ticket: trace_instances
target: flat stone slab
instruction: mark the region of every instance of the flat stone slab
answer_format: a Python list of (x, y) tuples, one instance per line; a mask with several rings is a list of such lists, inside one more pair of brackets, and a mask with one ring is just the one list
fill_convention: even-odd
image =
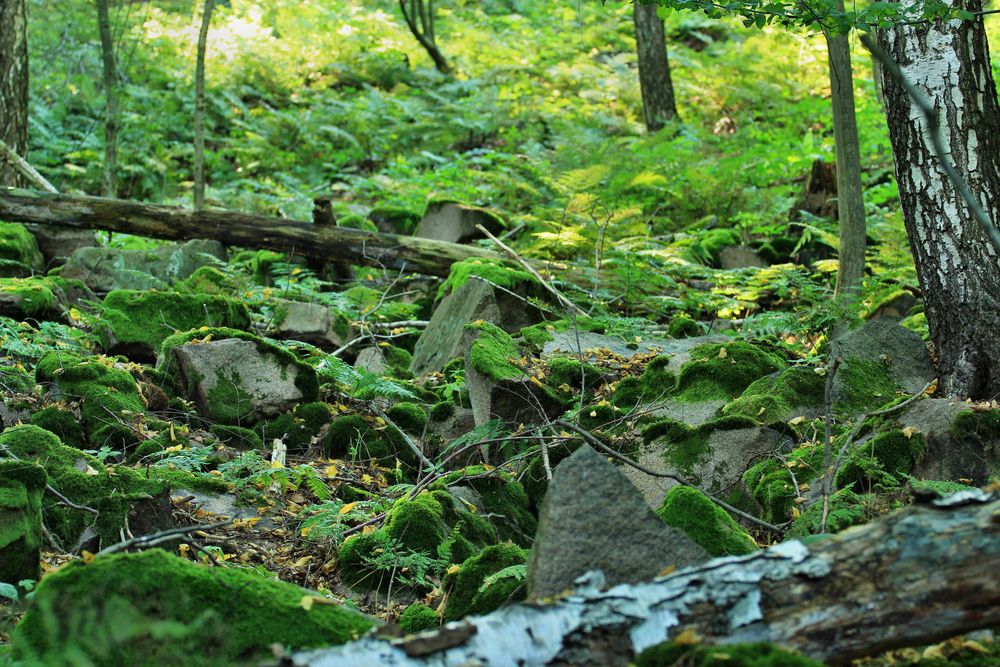
[(587, 358), (595, 359), (605, 350), (624, 358), (631, 358), (638, 355), (654, 353), (672, 355), (671, 368), (679, 368), (690, 359), (690, 350), (702, 344), (725, 342), (733, 339), (720, 335), (710, 335), (679, 339), (652, 339), (630, 344), (617, 337), (590, 332), (579, 332), (579, 347), (577, 341), (577, 334), (571, 331), (553, 333), (553, 339), (543, 345), (543, 356), (553, 356), (557, 354), (577, 355), (581, 353)]

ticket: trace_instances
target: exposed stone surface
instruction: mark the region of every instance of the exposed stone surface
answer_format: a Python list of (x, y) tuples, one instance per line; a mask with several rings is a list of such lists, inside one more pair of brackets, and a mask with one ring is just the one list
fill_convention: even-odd
[(437, 307), (415, 346), (411, 368), (415, 375), (439, 371), (451, 360), (465, 355), (470, 340), (465, 330), (465, 324), (479, 320), (493, 322), (506, 331), (515, 332), (538, 321), (537, 310), (529, 306), (521, 299), (509, 293), (496, 289), (488, 283), (472, 278), (445, 297)]
[(315, 398), (304, 396), (297, 381), (300, 373), (310, 372), (300, 366), (293, 365), (250, 340), (223, 339), (204, 343), (182, 345), (173, 350), (188, 397), (194, 401), (200, 414), (217, 422), (233, 424), (276, 416), (290, 409), (297, 403)]
[(476, 425), (481, 425), (497, 417), (508, 424), (531, 423), (537, 424), (558, 417), (565, 409), (563, 403), (554, 399), (549, 393), (527, 380), (497, 380), (477, 371), (466, 363), (466, 384)]
[(600, 350), (608, 350), (617, 355), (628, 358), (641, 354), (657, 353), (673, 355), (670, 364), (672, 368), (679, 368), (690, 359), (689, 351), (700, 344), (725, 342), (731, 338), (719, 335), (698, 336), (681, 339), (656, 339), (644, 340), (632, 346), (618, 337), (590, 332), (579, 332), (579, 348), (577, 344), (577, 335), (574, 331), (554, 332), (552, 339), (543, 346), (543, 355), (549, 356), (557, 353), (577, 355), (581, 349), (585, 357), (593, 359), (597, 357)]
[(601, 570), (608, 585), (645, 581), (653, 578), (670, 566), (682, 568), (708, 560), (708, 554), (681, 531), (667, 526), (647, 507), (639, 493), (617, 468), (587, 445), (583, 446), (557, 466), (540, 510), (538, 528), (528, 565), (527, 584), (529, 599), (537, 599), (558, 595), (572, 588), (577, 578), (592, 570)]
[(53, 266), (65, 261), (75, 252), (81, 248), (99, 245), (95, 231), (90, 230), (54, 227), (50, 225), (28, 224), (28, 228), (34, 235), (39, 248), (48, 266)]
[(219, 265), (226, 260), (225, 248), (217, 241), (201, 240), (192, 240), (182, 244), (166, 244), (151, 250), (129, 250), (101, 247), (83, 247), (75, 250), (59, 273), (63, 278), (81, 280), (95, 292), (108, 292), (114, 289), (162, 289), (172, 282), (189, 277), (199, 267), (209, 265)]
[(956, 434), (955, 421), (960, 414), (972, 412), (967, 403), (942, 398), (921, 400), (904, 409), (897, 418), (902, 429), (913, 428), (925, 437), (928, 450), (916, 461), (912, 474), (919, 479), (955, 481), (965, 479), (977, 486), (985, 484), (990, 474), (995, 472), (1000, 450), (1000, 441), (985, 441), (973, 433)]
[[(913, 393), (921, 390), (934, 375), (925, 343), (919, 335), (901, 326), (890, 317), (866, 322), (863, 326), (839, 337), (831, 343), (830, 358), (841, 357), (847, 366), (855, 359), (883, 364), (890, 377), (906, 392)], [(836, 404), (845, 392), (842, 369), (834, 380), (833, 399)]]
[(376, 347), (368, 347), (359, 351), (354, 362), (354, 367), (365, 370), (376, 375), (382, 375), (386, 373), (389, 367), (384, 355), (380, 349)]
[(299, 340), (327, 350), (334, 350), (346, 344), (351, 337), (350, 323), (344, 315), (332, 307), (315, 303), (277, 299), (274, 308), (276, 314), (268, 335), (277, 338)]
[(418, 224), (414, 232), (414, 236), (456, 243), (464, 243), (484, 236), (475, 228), (480, 224), (492, 233), (496, 234), (503, 229), (503, 223), (497, 215), (484, 209), (450, 202), (430, 204), (424, 217)]
[(727, 270), (751, 267), (764, 267), (768, 265), (758, 254), (756, 250), (748, 246), (727, 246), (720, 249), (718, 253), (718, 260), (721, 268)]

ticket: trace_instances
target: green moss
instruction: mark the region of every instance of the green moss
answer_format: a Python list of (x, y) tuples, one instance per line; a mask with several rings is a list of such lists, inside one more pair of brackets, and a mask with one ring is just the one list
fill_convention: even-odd
[(598, 431), (621, 418), (622, 412), (606, 401), (602, 401), (594, 405), (585, 406), (579, 416), (579, 425), (589, 431), (593, 432)]
[(438, 498), (433, 494), (424, 492), (409, 500), (399, 500), (391, 507), (386, 516), (385, 531), (393, 542), (400, 547), (429, 554), (436, 554), (438, 549), (444, 542), (448, 534), (448, 528), (444, 520), (444, 509)]
[(723, 509), (717, 505), (698, 489), (686, 486), (675, 486), (669, 490), (657, 513), (665, 523), (681, 530), (714, 557), (730, 555), (743, 555), (757, 550), (758, 546), (751, 536)]
[(496, 380), (514, 380), (525, 379), (526, 375), (520, 365), (521, 355), (512, 337), (494, 324), (487, 322), (468, 324), (467, 328), (480, 331), (479, 335), (472, 344), (469, 354), (469, 362), (472, 368), (481, 373)]
[(706, 423), (697, 427), (691, 427), (684, 423), (671, 419), (663, 419), (655, 422), (644, 429), (642, 435), (644, 442), (648, 444), (655, 440), (660, 440), (664, 460), (671, 466), (691, 476), (694, 468), (709, 450), (709, 439), (713, 431), (735, 430), (753, 427), (757, 424), (751, 420), (741, 417), (724, 417)]
[(836, 482), (838, 488), (854, 484), (859, 488), (867, 488), (876, 483), (882, 474), (890, 475), (898, 481), (907, 475), (926, 449), (926, 440), (922, 434), (915, 433), (908, 437), (900, 430), (890, 430), (876, 435), (862, 445), (854, 448), (846, 461), (837, 473)]
[(837, 379), (844, 389), (833, 409), (837, 414), (848, 415), (856, 415), (877, 408), (894, 399), (900, 387), (889, 375), (887, 368), (881, 363), (853, 358), (847, 358), (841, 365), (837, 374)]
[(450, 418), (454, 413), (456, 405), (453, 401), (444, 400), (436, 403), (432, 405), (428, 413), (430, 420), (439, 422)]
[(972, 490), (974, 487), (956, 482), (941, 480), (923, 480), (911, 479), (910, 484), (915, 491), (936, 493), (939, 496), (945, 496), (964, 491)]
[(253, 277), (254, 281), (258, 284), (266, 286), (271, 284), (275, 276), (275, 269), (277, 265), (287, 263), (288, 259), (284, 254), (269, 250), (246, 250), (238, 253), (230, 259), (230, 265), (243, 270)]
[(399, 428), (408, 433), (415, 435), (422, 435), (428, 419), (427, 414), (419, 404), (411, 402), (402, 402), (390, 407), (386, 414)]
[(420, 305), (406, 303), (396, 300), (383, 298), (383, 293), (363, 285), (358, 285), (341, 293), (341, 297), (354, 308), (358, 315), (365, 315), (371, 320), (391, 322), (415, 319), (420, 310)]
[(518, 334), (523, 341), (537, 350), (541, 350), (547, 342), (553, 340), (555, 333), (570, 331), (577, 329), (582, 332), (606, 333), (607, 329), (606, 324), (600, 320), (584, 316), (580, 316), (575, 319), (563, 319), (545, 322), (525, 327)]
[(926, 317), (925, 312), (919, 312), (908, 316), (900, 321), (900, 325), (918, 334), (925, 341), (930, 340), (929, 328)]
[(626, 376), (617, 382), (610, 398), (610, 402), (614, 405), (626, 409), (631, 409), (638, 405), (647, 399), (646, 392), (646, 387), (639, 377), (631, 376)]
[(78, 417), (69, 411), (55, 406), (49, 406), (33, 414), (30, 420), (31, 424), (49, 431), (58, 436), (63, 443), (72, 447), (81, 448), (85, 447), (85, 438), (83, 428)]
[(786, 459), (769, 458), (755, 464), (744, 473), (744, 481), (751, 496), (762, 508), (761, 517), (768, 521), (776, 523), (784, 522), (790, 517), (795, 498), (799, 495), (794, 486), (792, 473), (799, 484), (809, 483), (821, 474), (823, 463), (823, 445), (811, 444), (799, 447), (788, 454)]
[(337, 226), (347, 228), (377, 233), (378, 229), (374, 223), (367, 219), (358, 215), (348, 215), (337, 219)]
[(217, 268), (209, 266), (201, 266), (187, 278), (175, 284), (174, 289), (178, 292), (184, 293), (227, 296), (236, 295), (240, 290), (240, 282)]
[(681, 314), (673, 318), (668, 325), (668, 335), (672, 338), (686, 338), (701, 335), (702, 331), (698, 323), (693, 319), (685, 314)]
[(42, 316), (51, 313), (55, 310), (57, 300), (52, 279), (45, 277), (30, 277), (26, 278), (8, 278), (0, 279), (0, 292), (9, 293), (21, 298), (18, 306), (25, 315), (34, 316)]
[(680, 644), (665, 642), (646, 649), (636, 657), (633, 664), (637, 667), (674, 667), (682, 665), (686, 667), (823, 667), (821, 662), (787, 651), (769, 643), (726, 644), (714, 647), (688, 643)]
[(300, 648), (345, 643), (363, 634), (373, 624), (368, 618), (338, 605), (316, 604), (307, 610), (300, 602), (309, 593), (296, 586), (235, 569), (205, 567), (154, 549), (143, 552), (102, 556), (87, 564), (76, 560), (45, 578), (38, 586), (32, 606), (14, 632), (13, 642), (17, 658), (49, 664), (83, 663), (90, 664), (246, 664), (270, 656), (271, 644)]
[(14, 261), (31, 268), (41, 268), (44, 263), (44, 259), (39, 249), (34, 235), (22, 224), (16, 223), (0, 222), (0, 259)]
[(482, 615), (491, 612), (506, 602), (520, 600), (526, 597), (522, 577), (513, 576), (500, 579), (485, 588), (484, 583), (488, 577), (508, 568), (526, 564), (528, 552), (514, 544), (503, 543), (487, 547), (479, 553), (465, 561), (454, 575), (449, 575), (445, 582), (445, 586), (449, 591), (447, 604), (443, 616), (446, 621), (453, 621), (470, 614)]
[(681, 367), (677, 382), (676, 395), (679, 400), (690, 402), (723, 399), (728, 400), (740, 395), (750, 384), (762, 377), (781, 370), (786, 366), (784, 360), (751, 344), (739, 341), (699, 345), (691, 350), (691, 360)]
[(391, 233), (402, 235), (411, 235), (423, 216), (415, 211), (398, 207), (386, 206), (376, 206), (368, 213), (368, 219), (377, 225), (381, 224), (391, 228)]
[(470, 487), (478, 493), (482, 500), (484, 514), (490, 517), (490, 522), (496, 529), (499, 539), (512, 541), (522, 546), (529, 546), (537, 526), (537, 522), (531, 511), (527, 494), (522, 484), (509, 475), (494, 471), (482, 466), (471, 466), (462, 470), (454, 471), (431, 485), (432, 489), (445, 489), (455, 484), (462, 484)]
[(825, 378), (808, 368), (794, 367), (783, 370), (775, 377), (764, 377), (755, 381), (735, 400), (723, 408), (723, 414), (750, 418), (762, 423), (772, 423), (788, 420), (798, 408), (821, 409), (824, 404), (825, 386)]
[(956, 415), (952, 424), (952, 433), (956, 438), (961, 439), (973, 435), (987, 442), (1000, 439), (1000, 409), (993, 409), (984, 412), (964, 411)]
[(3, 519), (0, 523), (0, 582), (15, 584), (24, 579), (39, 579), (40, 550), (43, 540), (42, 511), (42, 501), (47, 481), (47, 474), (41, 466), (26, 462), (0, 459), (0, 515)]
[(101, 320), (96, 332), (106, 350), (112, 345), (135, 346), (151, 355), (158, 350), (165, 339), (177, 332), (190, 331), (204, 326), (246, 329), (250, 328), (250, 314), (243, 303), (223, 296), (169, 292), (124, 290), (114, 290), (106, 296), (99, 309)]
[(210, 431), (222, 444), (242, 450), (253, 450), (260, 451), (264, 449), (263, 441), (260, 435), (256, 431), (243, 427), (218, 424), (214, 424), (210, 426)]
[(440, 625), (440, 616), (432, 609), (426, 605), (417, 603), (409, 606), (402, 614), (399, 619), (399, 625), (406, 633), (411, 634), (433, 629)]
[(381, 465), (393, 467), (397, 460), (408, 469), (415, 470), (417, 466), (416, 457), (407, 445), (399, 430), (391, 426), (378, 429), (358, 413), (335, 418), (330, 424), (321, 443), (325, 455), (334, 458), (350, 458), (354, 460), (374, 460)]
[(462, 286), (473, 276), (482, 278), (491, 283), (507, 289), (513, 290), (524, 284), (537, 284), (535, 278), (522, 269), (516, 268), (510, 263), (503, 260), (484, 258), (470, 258), (452, 264), (449, 276), (439, 288), (437, 298), (439, 299)]
[(37, 382), (54, 384), (62, 395), (82, 399), (82, 419), (88, 443), (95, 449), (105, 446), (121, 449), (137, 442), (135, 434), (129, 426), (130, 422), (143, 414), (145, 404), (135, 379), (129, 372), (113, 366), (108, 361), (95, 358), (82, 358), (74, 355), (56, 352), (50, 352), (39, 361), (36, 367)]
[[(869, 495), (856, 493), (850, 489), (840, 489), (830, 497), (829, 508), (826, 525), (826, 533), (836, 533), (851, 526), (864, 524), (873, 518), (872, 514), (866, 508), (873, 504), (873, 497)], [(816, 502), (806, 508), (787, 530), (785, 538), (792, 539), (819, 534), (821, 530), (823, 502)]]
[(350, 537), (342, 543), (338, 551), (338, 571), (343, 581), (350, 586), (365, 586), (369, 588), (376, 589), (381, 587), (381, 581), (375, 578), (380, 576), (378, 571), (371, 567), (370, 561), (373, 556), (380, 552), (390, 551), (394, 549), (393, 541), (384, 530), (377, 530), (369, 534), (358, 534)]
[[(520, 478), (522, 485), (529, 502), (529, 508), (533, 515), (536, 516), (548, 487), (549, 481), (546, 476), (545, 466), (541, 455), (537, 455), (531, 458), (524, 472)], [(550, 468), (556, 468), (560, 462), (572, 454), (581, 444), (577, 441), (570, 443), (561, 443), (548, 446), (548, 452)]]
[(286, 413), (267, 423), (264, 427), (264, 441), (271, 442), (275, 439), (282, 439), (290, 451), (301, 452), (308, 448), (313, 440), (332, 419), (332, 414), (329, 406), (322, 402), (310, 402), (298, 406), (290, 413)]
[(588, 363), (584, 364), (577, 360), (569, 357), (555, 357), (547, 360), (548, 372), (546, 381), (555, 386), (567, 385), (573, 387), (581, 388), (581, 380), (584, 387), (592, 387), (602, 376), (600, 369)]

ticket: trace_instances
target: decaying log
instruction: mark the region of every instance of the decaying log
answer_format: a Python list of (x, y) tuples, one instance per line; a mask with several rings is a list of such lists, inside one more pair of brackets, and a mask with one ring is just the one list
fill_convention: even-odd
[(376, 233), (329, 225), (315, 225), (309, 222), (287, 220), (236, 212), (211, 210), (196, 211), (180, 207), (156, 205), (113, 199), (44, 193), (20, 189), (0, 188), (0, 220), (11, 222), (38, 223), (82, 229), (104, 230), (171, 240), (199, 238), (215, 239), (226, 245), (270, 249), (325, 261), (338, 261), (437, 276), (447, 276), (452, 263), (472, 257), (497, 258), (497, 254), (480, 248), (420, 238)]
[(794, 540), (749, 556), (722, 558), (640, 585), (622, 585), (603, 591), (592, 580), (575, 593), (550, 604), (508, 606), (489, 615), (447, 625), (439, 631), (396, 640), (367, 637), (343, 646), (294, 654), (291, 660), (296, 667), (459, 665), (626, 665), (637, 652), (691, 629), (708, 645), (767, 640), (834, 665), (894, 648), (925, 644), (1000, 622), (1000, 494), (972, 491), (906, 508), (882, 520), (806, 545)]

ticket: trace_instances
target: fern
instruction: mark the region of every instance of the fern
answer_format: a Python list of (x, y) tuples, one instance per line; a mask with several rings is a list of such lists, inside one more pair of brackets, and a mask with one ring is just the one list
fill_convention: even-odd
[[(304, 509), (301, 513), (307, 515), (300, 525), (298, 532), (309, 539), (331, 540), (336, 544), (340, 544), (344, 532), (357, 522), (366, 520), (381, 507), (379, 501), (359, 501), (348, 506), (340, 500), (328, 500)], [(344, 511), (344, 507), (350, 507), (348, 511)]]
[(527, 565), (522, 563), (509, 566), (485, 578), (477, 592), (483, 592), (499, 581), (506, 579), (513, 579), (518, 582), (522, 582), (526, 579), (527, 573)]

